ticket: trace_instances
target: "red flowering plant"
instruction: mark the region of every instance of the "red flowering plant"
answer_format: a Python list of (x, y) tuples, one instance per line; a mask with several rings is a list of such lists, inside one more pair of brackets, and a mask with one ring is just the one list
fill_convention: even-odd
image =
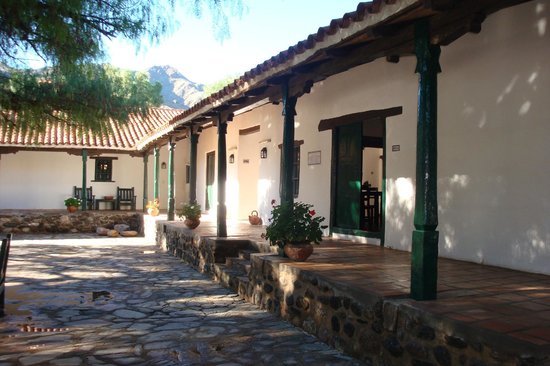
[(272, 207), (271, 217), (269, 220), (269, 224), (266, 228), (266, 233), (261, 236), (270, 241), (270, 245), (276, 245), (282, 248), (286, 244), (291, 242), (295, 243), (302, 242), (314, 243), (319, 244), (322, 238), (322, 229), (327, 227), (320, 224), (326, 219), (321, 216), (315, 216), (316, 212), (312, 209), (313, 205), (300, 202), (294, 202), (293, 204), (285, 203), (278, 205), (275, 204), (275, 200), (272, 200)]

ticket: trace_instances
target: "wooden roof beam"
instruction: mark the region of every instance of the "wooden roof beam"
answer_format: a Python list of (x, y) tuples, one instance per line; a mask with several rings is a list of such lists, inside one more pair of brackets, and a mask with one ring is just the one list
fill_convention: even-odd
[(464, 19), (461, 19), (432, 31), (431, 40), (431, 44), (448, 45), (467, 33), (479, 33), (481, 30), (481, 25), (486, 18), (485, 14), (477, 13), (478, 14), (473, 14)]
[(443, 11), (451, 9), (456, 6), (459, 1), (457, 0), (424, 0), (424, 7), (428, 9), (430, 9), (434, 11)]

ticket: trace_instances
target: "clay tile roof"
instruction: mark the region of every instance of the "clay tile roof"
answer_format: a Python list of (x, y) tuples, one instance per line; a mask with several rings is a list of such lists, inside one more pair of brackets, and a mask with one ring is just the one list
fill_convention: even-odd
[(183, 110), (167, 108), (150, 108), (149, 113), (146, 117), (138, 115), (131, 115), (127, 124), (119, 124), (112, 121), (108, 124), (110, 131), (97, 136), (91, 131), (82, 131), (75, 127), (59, 121), (47, 122), (44, 131), (22, 130), (16, 126), (0, 126), (0, 146), (8, 147), (65, 149), (70, 148), (79, 149), (83, 148), (133, 151), (140, 142), (144, 138), (154, 131), (170, 123), (173, 118), (182, 113)]

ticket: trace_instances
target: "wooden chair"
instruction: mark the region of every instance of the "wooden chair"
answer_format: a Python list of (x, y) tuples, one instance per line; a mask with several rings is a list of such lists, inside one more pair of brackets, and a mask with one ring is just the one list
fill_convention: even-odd
[(10, 247), (11, 244), (12, 234), (8, 234), (6, 238), (2, 240), (0, 250), (0, 316), (4, 316), (5, 294), (5, 283), (7, 266)]
[(117, 187), (116, 204), (116, 209), (120, 211), (122, 205), (130, 206), (132, 210), (136, 211), (136, 195), (134, 195), (134, 187), (130, 188), (123, 188)]
[(362, 209), (363, 213), (362, 222), (362, 228), (368, 231), (380, 231), (381, 223), (381, 204), (380, 200), (381, 196), (381, 192), (379, 192), (377, 187), (373, 187), (367, 182), (365, 182), (362, 187), (361, 193), (362, 195)]
[[(92, 211), (95, 207), (95, 195), (94, 195), (92, 190), (92, 186), (88, 187), (90, 188), (86, 188), (87, 208)], [(73, 189), (73, 197), (76, 197), (82, 200), (82, 188), (80, 187), (74, 186)]]

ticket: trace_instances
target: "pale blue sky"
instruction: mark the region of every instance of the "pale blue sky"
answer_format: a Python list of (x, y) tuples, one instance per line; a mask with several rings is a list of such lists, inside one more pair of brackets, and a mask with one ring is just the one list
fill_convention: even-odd
[(142, 70), (155, 65), (171, 65), (192, 81), (206, 84), (214, 82), (234, 74), (240, 75), (251, 68), (302, 40), (312, 33), (316, 33), (319, 27), (328, 25), (332, 19), (342, 17), (344, 13), (355, 11), (360, 0), (243, 0), (247, 9), (241, 18), (230, 18), (230, 38), (222, 43), (215, 39), (210, 18), (206, 14), (199, 20), (188, 14), (176, 14), (181, 24), (178, 30), (170, 36), (164, 38), (160, 45), (144, 47), (137, 55), (134, 46), (126, 42), (116, 40), (109, 45), (110, 61), (114, 66), (134, 70)]

